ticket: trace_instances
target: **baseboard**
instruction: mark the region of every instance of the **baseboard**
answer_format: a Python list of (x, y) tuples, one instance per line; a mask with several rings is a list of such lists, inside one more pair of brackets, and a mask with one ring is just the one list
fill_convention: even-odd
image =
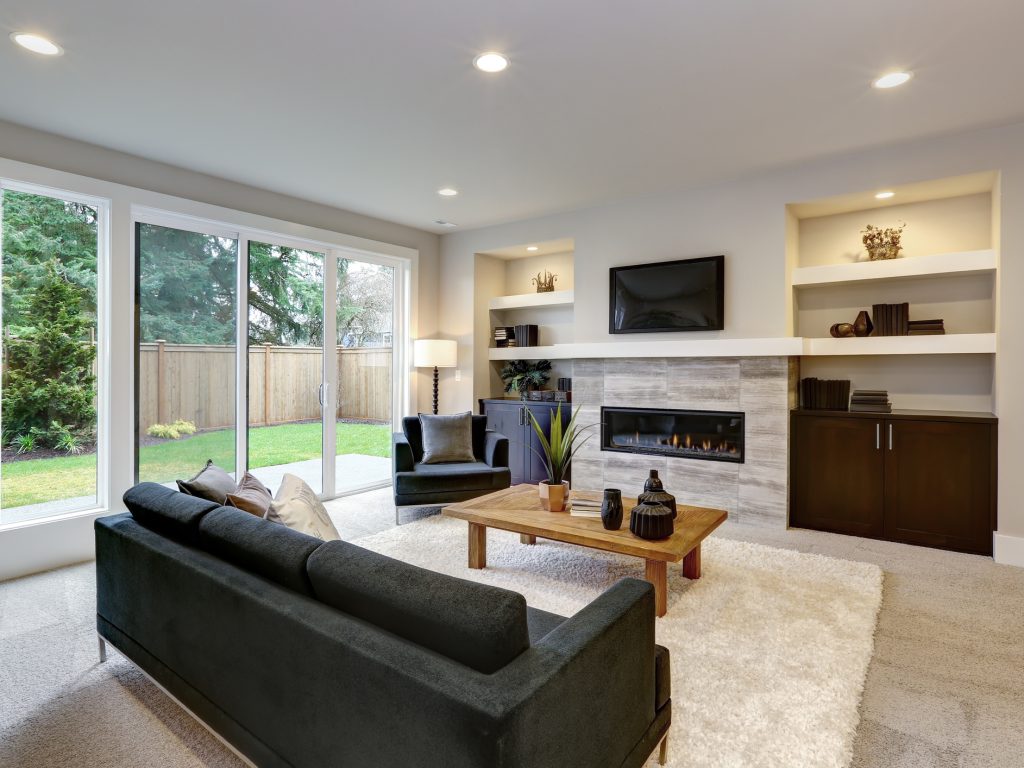
[(1006, 534), (994, 533), (994, 559), (997, 563), (1011, 565), (1024, 568), (1024, 537), (1012, 536)]

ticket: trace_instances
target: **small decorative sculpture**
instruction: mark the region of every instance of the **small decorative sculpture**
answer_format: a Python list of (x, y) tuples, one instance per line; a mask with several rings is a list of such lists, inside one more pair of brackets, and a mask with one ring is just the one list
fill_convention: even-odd
[(874, 327), (868, 312), (861, 310), (853, 323), (837, 323), (832, 325), (830, 329), (830, 335), (835, 338), (858, 337), (867, 337), (873, 332)]
[(871, 261), (893, 259), (898, 258), (901, 250), (901, 237), (907, 223), (901, 223), (898, 227), (884, 228), (867, 225), (862, 232), (862, 241)]
[(536, 277), (530, 281), (537, 286), (537, 293), (552, 292), (555, 290), (554, 284), (558, 279), (557, 275), (551, 273), (546, 270), (542, 273), (538, 273)]

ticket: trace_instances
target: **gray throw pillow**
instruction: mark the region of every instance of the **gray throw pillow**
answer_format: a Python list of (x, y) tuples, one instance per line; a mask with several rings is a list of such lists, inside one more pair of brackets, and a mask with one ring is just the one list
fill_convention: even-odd
[(420, 415), (423, 449), (422, 463), (429, 464), (475, 462), (476, 458), (473, 452), (472, 435), (472, 414), (468, 411), (463, 413), (451, 415)]
[(219, 467), (210, 459), (202, 470), (189, 480), (177, 480), (177, 486), (181, 492), (216, 502), (221, 505), (225, 504), (227, 494), (236, 492), (236, 482), (229, 474)]

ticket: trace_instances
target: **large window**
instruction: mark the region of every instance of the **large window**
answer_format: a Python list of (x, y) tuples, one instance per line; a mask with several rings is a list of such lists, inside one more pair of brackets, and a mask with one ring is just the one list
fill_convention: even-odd
[(104, 213), (101, 205), (5, 187), (0, 188), (2, 199), (0, 274), (2, 278), (2, 377), (0, 381), (0, 440), (3, 449), (0, 470), (0, 524), (23, 522), (98, 506), (98, 443), (99, 369), (97, 362), (100, 242)]
[(136, 224), (137, 358), (137, 480), (173, 484), (174, 480), (191, 478), (210, 460), (233, 476), (236, 465), (236, 334), (238, 243), (236, 238), (144, 223)]

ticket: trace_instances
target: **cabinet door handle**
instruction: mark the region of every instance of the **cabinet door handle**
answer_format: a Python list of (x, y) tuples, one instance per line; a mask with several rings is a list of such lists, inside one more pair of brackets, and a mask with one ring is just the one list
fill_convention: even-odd
[(891, 452), (893, 449), (893, 424), (891, 423), (887, 426), (889, 426), (888, 442), (888, 447)]
[(519, 426), (524, 426), (525, 422), (525, 407), (521, 406), (519, 410)]
[(880, 436), (880, 423), (876, 423), (876, 450), (880, 450), (881, 447), (880, 443), (881, 439)]

